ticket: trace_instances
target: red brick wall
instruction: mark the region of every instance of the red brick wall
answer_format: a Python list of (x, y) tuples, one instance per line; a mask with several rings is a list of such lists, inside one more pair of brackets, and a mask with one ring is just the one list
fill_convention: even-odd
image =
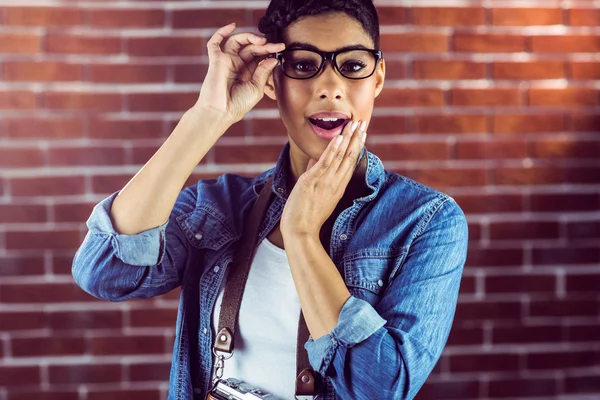
[[(382, 44), (388, 67), (386, 89), (378, 99), (367, 145), (391, 169), (453, 195), (469, 216), (471, 242), (455, 324), (445, 352), (418, 399), (567, 398), (580, 394), (600, 396), (600, 111), (599, 104), (600, 57), (600, 14), (592, 0), (530, 1), (525, 9), (522, 1), (430, 1), (426, 4), (399, 0), (394, 7), (378, 3), (382, 25)], [(84, 223), (95, 203), (122, 187), (161, 145), (181, 115), (195, 100), (206, 70), (205, 42), (217, 27), (235, 20), (243, 30), (253, 29), (267, 2), (245, 2), (245, 8), (222, 9), (219, 2), (120, 2), (106, 1), (94, 8), (78, 7), (75, 1), (51, 8), (0, 6), (0, 400), (37, 398), (71, 400), (136, 398), (165, 399), (175, 323), (178, 292), (153, 300), (112, 303), (96, 300), (74, 286), (70, 272), (71, 260), (86, 231)], [(273, 165), (286, 138), (272, 102), (266, 99), (242, 121), (231, 128), (200, 165), (189, 183), (229, 171), (254, 176)]]

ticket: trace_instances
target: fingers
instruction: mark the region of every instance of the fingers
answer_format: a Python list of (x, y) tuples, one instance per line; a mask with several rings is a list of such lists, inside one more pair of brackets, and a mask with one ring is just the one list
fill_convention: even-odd
[(222, 52), (221, 47), (221, 43), (234, 31), (236, 26), (234, 22), (230, 24), (222, 27), (217, 30), (209, 40), (207, 43), (207, 48), (210, 58), (214, 59), (214, 57)]
[(258, 89), (262, 92), (265, 86), (269, 76), (275, 67), (279, 64), (279, 60), (272, 58), (266, 58), (259, 62), (252, 76), (251, 80)]
[(261, 61), (256, 59), (269, 54), (275, 53), (281, 51), (285, 48), (285, 44), (281, 43), (268, 43), (264, 45), (249, 45), (245, 47), (240, 51), (239, 56), (252, 71), (255, 64)]
[(340, 164), (344, 158), (344, 155), (354, 131), (358, 125), (358, 121), (351, 121), (346, 124), (341, 135), (331, 140), (325, 151), (320, 158), (318, 164), (320, 165), (316, 165), (316, 172), (319, 177), (325, 174), (332, 176), (336, 174)]
[(368, 125), (366, 121), (362, 121), (348, 141), (348, 144), (337, 172), (340, 175), (349, 179), (358, 163), (359, 157), (365, 142), (367, 134), (366, 129)]

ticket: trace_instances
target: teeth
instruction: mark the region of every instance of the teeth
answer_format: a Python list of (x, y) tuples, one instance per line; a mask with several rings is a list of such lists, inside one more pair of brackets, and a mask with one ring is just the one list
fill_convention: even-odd
[(314, 118), (316, 119), (324, 121), (331, 122), (339, 120), (338, 118)]

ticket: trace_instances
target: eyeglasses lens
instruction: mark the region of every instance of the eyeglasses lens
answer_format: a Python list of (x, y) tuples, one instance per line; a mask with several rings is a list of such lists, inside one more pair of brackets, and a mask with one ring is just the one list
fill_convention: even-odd
[[(282, 64), (284, 73), (289, 77), (299, 79), (308, 79), (318, 74), (322, 59), (320, 54), (307, 50), (294, 50), (283, 53), (283, 60)], [(358, 79), (367, 77), (372, 74), (375, 68), (376, 58), (374, 54), (368, 51), (360, 50), (352, 50), (340, 53), (336, 57), (337, 68), (344, 76), (351, 79)]]

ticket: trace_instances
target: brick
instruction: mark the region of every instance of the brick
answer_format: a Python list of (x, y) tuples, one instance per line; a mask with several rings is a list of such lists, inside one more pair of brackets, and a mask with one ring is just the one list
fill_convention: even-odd
[(43, 61), (34, 62), (24, 61), (8, 61), (3, 63), (2, 74), (3, 80), (10, 81), (44, 82), (67, 81), (79, 81), (83, 79), (83, 66), (79, 64), (59, 62)]
[(17, 338), (12, 338), (10, 342), (12, 350), (13, 357), (33, 357), (52, 356), (75, 355), (83, 355), (85, 352), (85, 342), (83, 337), (65, 336), (54, 336), (52, 337), (39, 337)]
[(573, 193), (569, 194), (531, 194), (531, 210), (537, 212), (558, 212), (579, 211), (597, 211), (600, 204), (600, 196), (597, 194), (592, 194)]
[(376, 101), (379, 107), (439, 107), (444, 105), (444, 92), (440, 89), (401, 89), (391, 88), (384, 91), (382, 91)]
[(0, 91), (0, 110), (30, 110), (36, 108), (36, 96), (34, 92), (26, 91)]
[(564, 390), (568, 393), (583, 393), (596, 394), (600, 392), (600, 381), (598, 378), (597, 374), (592, 373), (591, 376), (570, 376), (565, 377)]
[(600, 355), (600, 351), (595, 350), (585, 351), (570, 350), (565, 352), (556, 352), (534, 353), (527, 354), (526, 357), (527, 368), (533, 370), (539, 370), (556, 369), (563, 370), (568, 368), (583, 367), (591, 367), (596, 366)]
[(64, 204), (53, 204), (54, 216), (54, 220), (57, 222), (79, 222), (84, 223), (90, 215), (96, 203), (68, 203)]
[(192, 10), (188, 9), (172, 10), (172, 28), (177, 29), (202, 28), (219, 28), (235, 21), (238, 26), (245, 26), (247, 11), (245, 8), (233, 8), (235, 9), (226, 8), (222, 9), (215, 8), (211, 9), (200, 9)]
[(564, 170), (556, 167), (535, 167), (525, 168), (499, 167), (492, 170), (492, 174), (494, 175), (494, 183), (497, 185), (537, 185), (556, 184), (563, 183), (566, 178)]
[(3, 25), (12, 26), (54, 27), (61, 26), (71, 26), (83, 24), (82, 13), (79, 9), (63, 6), (58, 7), (7, 7), (3, 8)]
[(562, 300), (532, 300), (529, 309), (529, 315), (532, 317), (568, 317), (583, 316), (596, 317), (598, 314), (598, 304), (596, 300), (579, 300), (566, 299)]
[(537, 89), (533, 88), (529, 90), (528, 96), (530, 105), (535, 106), (593, 106), (598, 105), (599, 92), (595, 89), (579, 88), (557, 89)]
[(381, 48), (384, 52), (404, 52), (427, 53), (434, 53), (445, 52), (449, 50), (449, 40), (447, 36), (443, 34), (433, 33), (406, 33), (402, 34), (385, 34), (381, 36)]
[(455, 146), (456, 159), (521, 159), (527, 157), (527, 149), (526, 144), (523, 140), (503, 141), (496, 140), (494, 141), (458, 141)]
[(398, 80), (407, 78), (408, 73), (407, 72), (407, 63), (402, 60), (387, 60), (385, 61), (386, 65), (386, 80)]
[(370, 151), (378, 155), (378, 156), (382, 161), (387, 160), (401, 161), (408, 160), (444, 160), (448, 159), (449, 150), (447, 142), (432, 142), (410, 143), (401, 142), (399, 143), (376, 143), (370, 146)]
[(86, 7), (86, 18), (90, 26), (104, 28), (130, 28), (134, 27), (147, 28), (159, 28), (165, 26), (165, 11), (160, 9), (127, 9), (123, 8), (113, 9), (96, 9)]
[(454, 377), (452, 381), (435, 381), (429, 380), (424, 384), (415, 398), (423, 400), (432, 399), (454, 399), (479, 398), (479, 382), (476, 380), (464, 380)]
[(490, 380), (488, 384), (489, 397), (494, 398), (532, 397), (539, 396), (549, 398), (559, 393), (557, 380), (553, 378), (510, 378), (512, 379)]
[(468, 238), (469, 242), (478, 241), (482, 238), (481, 230), (481, 225), (477, 223), (472, 223), (474, 224), (468, 224), (469, 236)]
[(206, 54), (206, 46), (202, 39), (197, 37), (179, 36), (171, 34), (172, 35), (162, 37), (158, 36), (152, 37), (134, 37), (126, 39), (126, 48), (131, 56), (149, 57), (160, 56), (200, 56)]
[(492, 125), (493, 133), (503, 134), (504, 133), (531, 133), (554, 132), (562, 132), (565, 128), (565, 119), (563, 115), (558, 114), (536, 115), (530, 114), (526, 115), (508, 114), (497, 114), (492, 117)]
[(520, 321), (522, 313), (521, 310), (521, 304), (515, 301), (505, 302), (496, 301), (494, 302), (472, 302), (468, 303), (459, 301), (456, 312), (455, 323), (489, 320), (494, 321), (500, 321), (504, 320), (509, 321)]
[(592, 342), (596, 341), (599, 336), (600, 338), (600, 324), (594, 324), (592, 321), (591, 325), (575, 325), (567, 327), (567, 336), (566, 338), (568, 342)]
[(169, 362), (163, 362), (161, 363), (132, 363), (129, 367), (129, 374), (131, 382), (148, 381), (168, 381), (171, 363)]
[[(395, 6), (397, 5), (391, 6), (378, 5), (377, 8), (379, 20), (380, 25), (394, 25), (403, 24), (407, 22), (407, 10), (405, 7)], [(264, 15), (264, 11), (262, 13), (258, 15)]]
[(447, 26), (473, 26), (485, 24), (485, 9), (480, 7), (412, 7), (412, 23), (416, 25)]
[(582, 34), (584, 35), (547, 35), (531, 36), (531, 46), (533, 52), (562, 53), (587, 52), (596, 53), (600, 51), (600, 36), (588, 35)]
[(481, 62), (467, 61), (458, 61), (418, 60), (413, 62), (413, 74), (415, 79), (446, 79), (450, 80), (461, 79), (465, 80), (482, 79), (486, 78), (486, 64)]
[(567, 237), (571, 239), (576, 238), (600, 238), (600, 221), (581, 221), (579, 222), (571, 222), (567, 223)]
[(58, 196), (84, 194), (85, 190), (83, 177), (71, 176), (59, 177), (27, 178), (12, 178), (9, 182), (13, 196)]
[[(417, 170), (414, 179), (426, 185), (431, 186), (440, 190), (443, 188), (454, 187), (483, 186), (487, 185), (487, 171), (484, 169), (471, 168), (451, 169), (423, 168)], [(468, 176), (468, 180), (464, 178)]]
[(122, 378), (122, 367), (118, 364), (101, 364), (97, 365), (81, 364), (76, 364), (72, 365), (50, 365), (48, 369), (49, 371), (49, 380), (51, 384), (64, 384), (68, 383), (72, 384), (95, 383), (99, 383), (120, 382)]
[[(537, 265), (558, 265), (581, 264), (594, 264), (600, 262), (600, 250), (596, 247), (586, 247), (570, 245), (569, 247), (562, 247), (554, 246), (550, 248), (546, 247), (533, 247), (532, 252), (532, 264)], [(600, 238), (600, 233), (596, 235)]]
[(42, 205), (24, 204), (9, 204), (5, 205), (0, 205), (0, 220), (4, 223), (43, 223), (48, 221), (48, 214), (46, 206)]
[(558, 8), (493, 8), (491, 11), (491, 19), (492, 25), (515, 26), (531, 26), (554, 25), (562, 25), (562, 9)]
[(154, 308), (152, 309), (135, 309), (130, 311), (131, 323), (133, 327), (174, 327), (176, 324), (177, 312), (177, 308)]
[(93, 64), (88, 67), (90, 82), (105, 83), (162, 83), (167, 81), (167, 65), (125, 64)]
[(556, 280), (554, 275), (532, 275), (518, 274), (520, 275), (498, 276), (491, 276), (489, 275), (485, 277), (485, 289), (486, 293), (526, 293), (530, 294), (535, 293), (542, 293), (551, 294), (556, 291)]
[(595, 80), (600, 79), (600, 62), (569, 62), (570, 70), (570, 75), (572, 79), (582, 79), (584, 80), (593, 79)]
[(37, 117), (25, 119), (15, 119), (5, 118), (5, 136), (10, 138), (27, 139), (58, 139), (81, 138), (83, 135), (83, 126), (82, 121), (78, 118), (54, 118)]
[(124, 120), (112, 119), (94, 118), (89, 125), (90, 133), (90, 138), (109, 139), (161, 139), (165, 137), (163, 126), (163, 121), (157, 119), (153, 120)]
[(600, 156), (600, 141), (591, 141), (583, 139), (563, 138), (554, 138), (550, 139), (540, 139), (531, 143), (531, 156), (537, 158), (562, 159), (598, 159)]
[(572, 8), (568, 10), (569, 24), (573, 26), (588, 26), (597, 27), (600, 23), (600, 11), (596, 8)]
[(522, 266), (524, 261), (523, 250), (521, 249), (503, 249), (475, 248), (471, 247), (467, 253), (466, 267), (493, 267), (500, 266), (504, 267), (509, 266)]
[(120, 335), (116, 336), (100, 336), (90, 338), (90, 350), (93, 355), (111, 355), (116, 354), (120, 355), (137, 354), (163, 354), (170, 350), (165, 348), (165, 338), (163, 335), (127, 336)]
[(43, 390), (28, 389), (18, 390), (20, 389), (12, 390), (12, 387), (8, 392), (7, 396), (7, 400), (34, 400), (38, 399), (51, 400), (79, 400), (79, 393), (75, 390), (69, 391), (49, 389)]
[(53, 255), (52, 260), (52, 266), (51, 270), (53, 274), (58, 275), (72, 275), (72, 271), (73, 255), (69, 254), (71, 255), (66, 256), (58, 255)]
[(52, 166), (80, 166), (103, 165), (108, 166), (125, 164), (125, 149), (121, 147), (101, 147), (95, 146), (93, 147), (71, 147), (51, 148), (49, 151), (49, 164)]
[(407, 133), (407, 127), (408, 117), (404, 116), (391, 115), (389, 116), (373, 116), (368, 126), (368, 133), (372, 135), (375, 134), (390, 134)]
[(43, 107), (48, 109), (65, 110), (92, 111), (121, 111), (123, 107), (123, 100), (121, 94), (101, 93), (63, 92), (57, 92), (45, 91), (42, 95), (42, 101)]
[(567, 183), (586, 184), (595, 184), (600, 183), (600, 168), (596, 167), (576, 167), (568, 166), (564, 168), (565, 180)]
[(217, 145), (213, 147), (214, 153), (214, 159), (217, 164), (244, 164), (263, 163), (276, 162), (282, 147), (280, 144), (267, 145), (263, 144), (257, 147), (253, 150), (251, 145), (241, 145), (225, 146), (217, 144)]
[(159, 112), (176, 111), (181, 112), (186, 111), (194, 105), (198, 98), (198, 92), (186, 92), (184, 93), (132, 93), (127, 95), (128, 98), (129, 110), (137, 112), (145, 111), (150, 112)]
[(600, 287), (600, 274), (568, 274), (566, 277), (566, 288), (567, 292), (576, 293), (589, 292), (593, 293), (597, 293)]
[(205, 63), (198, 63), (196, 64), (178, 64), (174, 66), (173, 78), (174, 82), (197, 83), (203, 82), (205, 78), (208, 71), (208, 65)]
[[(0, 277), (5, 276), (20, 276), (39, 275), (43, 275), (45, 271), (44, 268), (44, 258), (40, 256), (0, 256)], [(5, 221), (4, 216), (0, 214), (0, 220)], [(15, 206), (19, 208), (24, 206)]]
[(561, 61), (533, 61), (531, 62), (495, 62), (492, 66), (492, 74), (494, 79), (525, 80), (548, 79), (556, 79), (565, 78), (565, 63)]
[(467, 328), (462, 328), (452, 327), (447, 343), (448, 346), (473, 345), (484, 345), (484, 333), (483, 328), (479, 327)]
[(562, 327), (559, 325), (544, 325), (542, 326), (521, 326), (499, 327), (493, 327), (491, 336), (493, 344), (515, 344), (548, 343), (556, 343), (561, 342), (562, 334)]
[(145, 400), (161, 400), (162, 398), (160, 390), (154, 390), (150, 389), (144, 390), (133, 390), (125, 389), (117, 391), (113, 391), (97, 389), (89, 389), (87, 395), (87, 400), (103, 400), (107, 399), (116, 400), (144, 399)]
[(558, 224), (557, 222), (536, 221), (523, 221), (525, 220), (517, 222), (494, 222), (490, 224), (490, 238), (500, 240), (540, 239), (545, 239), (558, 238), (559, 233)]
[(9, 250), (66, 250), (68, 249), (75, 250), (81, 245), (80, 235), (78, 231), (72, 230), (65, 230), (43, 231), (6, 231), (5, 238), (5, 248)]
[[(0, 285), (0, 301), (7, 303), (42, 303), (46, 304), (53, 303), (98, 301), (97, 299), (84, 292), (74, 283), (64, 284), (66, 283), (56, 283), (40, 282), (42, 283), (12, 284), (7, 283)], [(45, 243), (45, 244), (35, 248), (52, 248), (52, 244)], [(10, 244), (10, 236), (8, 236), (8, 243)], [(32, 237), (32, 242), (36, 239)], [(58, 239), (54, 242), (60, 242)]]
[(92, 192), (96, 194), (102, 194), (107, 196), (121, 189), (131, 180), (132, 176), (130, 175), (93, 175), (92, 178)]
[(476, 281), (475, 277), (471, 276), (463, 276), (460, 283), (460, 294), (465, 294), (467, 293), (472, 294), (476, 292)]
[[(155, 144), (154, 146), (137, 146), (132, 149), (131, 156), (131, 164), (136, 165), (142, 166), (148, 162), (152, 156), (156, 153), (160, 146)], [(203, 162), (206, 163), (206, 161)]]
[(473, 195), (465, 194), (463, 195), (454, 195), (452, 196), (461, 207), (466, 214), (480, 214), (506, 212), (522, 212), (524, 209), (524, 200), (522, 195), (502, 194), (496, 194), (490, 195), (486, 194), (478, 195)]
[(48, 33), (46, 37), (46, 48), (49, 53), (91, 54), (100, 55), (108, 55), (121, 53), (121, 38), (117, 37), (110, 37), (106, 35), (102, 36), (85, 36), (81, 34), (73, 35)]
[(40, 385), (40, 369), (36, 366), (12, 366), (2, 365), (0, 368), (0, 386), (11, 386), (11, 389), (18, 386), (35, 385)]
[(460, 52), (502, 53), (513, 52), (521, 52), (526, 50), (525, 45), (525, 37), (520, 35), (496, 34), (481, 34), (459, 33), (455, 33), (453, 40), (453, 50)]
[(0, 33), (0, 53), (30, 54), (41, 53), (41, 43), (42, 39), (41, 36), (33, 34), (15, 33)]
[(472, 354), (468, 355), (460, 355), (450, 356), (450, 368), (451, 372), (477, 372), (484, 371), (488, 372), (507, 371), (511, 371), (518, 370), (519, 366), (519, 356), (515, 354)]
[(416, 116), (415, 119), (416, 133), (436, 133), (440, 134), (445, 133), (483, 133), (487, 132), (487, 119), (485, 115), (423, 115), (421, 116)]
[[(263, 119), (253, 118), (245, 125), (243, 120), (235, 124), (228, 129), (226, 135), (229, 136), (244, 136), (246, 133), (246, 127), (248, 127), (250, 136), (276, 136), (280, 137), (286, 135), (286, 129), (281, 119), (280, 118), (268, 119)], [(307, 130), (311, 129), (307, 125)]]
[(0, 311), (0, 325), (3, 331), (7, 331), (34, 330), (44, 329), (48, 327), (48, 322), (43, 313), (35, 311), (20, 311), (16, 312), (4, 311)]
[(450, 90), (451, 100), (451, 104), (455, 106), (469, 106), (484, 107), (497, 106), (517, 106), (522, 105), (523, 101), (522, 102), (523, 95), (521, 89), (502, 89), (498, 88), (494, 89), (460, 89), (456, 88)]
[(61, 331), (63, 330), (70, 331), (78, 329), (82, 330), (97, 329), (121, 329), (123, 326), (123, 318), (121, 310), (87, 310), (85, 311), (67, 311), (53, 312), (49, 313), (49, 321), (51, 329), (55, 331)]
[(44, 166), (45, 162), (45, 150), (34, 148), (5, 148), (0, 150), (0, 167), (11, 168), (36, 168)]

